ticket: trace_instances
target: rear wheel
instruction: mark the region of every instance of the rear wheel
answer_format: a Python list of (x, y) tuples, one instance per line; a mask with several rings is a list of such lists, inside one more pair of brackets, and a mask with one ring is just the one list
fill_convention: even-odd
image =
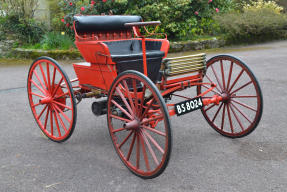
[(58, 63), (54, 60), (48, 57), (41, 57), (34, 61), (30, 68), (28, 77), (27, 88), (29, 101), (32, 112), (37, 123), (40, 128), (45, 135), (50, 139), (57, 142), (62, 142), (68, 139), (72, 135), (76, 122), (76, 107), (74, 95), (72, 87), (68, 78), (66, 74), (62, 69)]
[(108, 99), (108, 107), (107, 118), (109, 130), (114, 146), (121, 160), (130, 171), (140, 177), (147, 179), (156, 177), (164, 171), (169, 161), (171, 150), (171, 131), (168, 111), (165, 103), (160, 93), (152, 81), (142, 74), (136, 71), (127, 71), (120, 74), (114, 81), (110, 89)]
[[(223, 100), (219, 105), (212, 104), (203, 108), (202, 109), (202, 113), (207, 121), (216, 131), (225, 136), (233, 138), (242, 137), (251, 133), (257, 126), (262, 116), (263, 104), (263, 100), (261, 90), (258, 82), (251, 70), (247, 66), (247, 65), (240, 60), (234, 57), (226, 55), (219, 55), (210, 59), (207, 63), (207, 70), (202, 83), (213, 83), (217, 85), (214, 90), (203, 97), (204, 98), (210, 98), (214, 95), (222, 96)], [(198, 94), (199, 94), (205, 91), (210, 87), (203, 85), (198, 87)]]

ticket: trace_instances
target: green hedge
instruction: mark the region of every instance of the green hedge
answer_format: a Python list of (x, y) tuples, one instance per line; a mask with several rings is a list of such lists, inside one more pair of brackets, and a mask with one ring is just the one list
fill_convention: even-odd
[(266, 2), (260, 0), (249, 4), (245, 4), (243, 7), (242, 12), (236, 11), (238, 12), (233, 11), (229, 13), (218, 15), (214, 17), (215, 21), (218, 22), (221, 27), (222, 32), (226, 34), (227, 40), (231, 42), (237, 42), (264, 41), (274, 39), (281, 39), (287, 37), (287, 15), (282, 12), (283, 8), (277, 5), (274, 1), (270, 1)]
[(72, 24), (72, 16), (78, 14), (89, 15), (93, 14), (97, 15), (102, 14), (109, 14), (120, 15), (124, 14), (141, 15), (145, 21), (160, 20), (162, 23), (158, 32), (166, 33), (171, 40), (182, 40), (193, 39), (199, 36), (206, 35), (212, 35), (217, 34), (218, 29), (211, 16), (228, 11), (233, 8), (233, 0), (153, 0), (138, 1), (130, 0), (88, 0), (61, 0), (59, 4), (63, 12), (62, 22), (64, 23), (69, 31)]

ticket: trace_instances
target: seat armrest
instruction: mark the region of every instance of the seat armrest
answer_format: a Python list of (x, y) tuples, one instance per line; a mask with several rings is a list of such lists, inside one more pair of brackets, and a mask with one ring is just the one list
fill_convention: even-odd
[(124, 26), (127, 27), (132, 27), (141, 26), (154, 25), (158, 25), (162, 23), (159, 21), (151, 21), (149, 22), (139, 22), (125, 23)]

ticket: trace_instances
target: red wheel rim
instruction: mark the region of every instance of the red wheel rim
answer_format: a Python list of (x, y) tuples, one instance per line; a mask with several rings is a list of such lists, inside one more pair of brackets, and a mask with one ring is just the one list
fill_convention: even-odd
[(75, 122), (75, 106), (74, 97), (70, 85), (66, 76), (58, 64), (51, 60), (47, 58), (48, 59), (40, 59), (35, 61), (32, 65), (29, 71), (27, 88), (28, 90), (28, 96), (31, 109), (35, 119), (38, 125), (45, 135), (52, 140), (60, 142), (65, 140), (69, 138), (74, 128)]
[[(255, 77), (249, 68), (240, 60), (230, 56), (223, 55), (221, 56), (217, 56), (209, 60), (207, 64), (207, 70), (202, 83), (214, 83), (218, 86), (204, 97), (209, 98), (216, 94), (223, 97), (223, 101), (218, 105), (213, 105), (205, 106), (202, 110), (203, 115), (211, 126), (217, 131), (223, 135), (230, 137), (241, 137), (250, 133), (255, 129), (259, 122), (262, 114), (262, 107), (263, 107), (261, 90)], [(200, 87), (199, 92), (203, 92), (207, 90), (207, 86), (204, 85)]]
[(145, 79), (133, 73), (128, 73), (117, 78), (111, 88), (108, 100), (108, 125), (112, 140), (118, 154), (126, 166), (134, 173), (139, 176), (146, 178), (152, 178), (157, 176), (162, 173), (166, 166), (170, 155), (171, 143), (171, 136), (167, 111), (162, 99), (153, 86)]

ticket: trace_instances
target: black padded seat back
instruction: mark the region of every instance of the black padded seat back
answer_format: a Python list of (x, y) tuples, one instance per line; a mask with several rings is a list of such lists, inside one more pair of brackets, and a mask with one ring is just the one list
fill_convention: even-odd
[(162, 45), (162, 42), (160, 41), (150, 41), (146, 40), (146, 49), (149, 50), (160, 50)]
[(74, 16), (75, 26), (77, 32), (80, 33), (85, 33), (103, 31), (123, 31), (129, 29), (123, 25), (126, 23), (137, 22), (141, 22), (142, 20), (141, 16), (127, 15), (105, 15), (103, 16), (95, 15), (87, 16)]
[(111, 41), (103, 42), (108, 46), (111, 56), (116, 55), (122, 54), (125, 55), (132, 54), (130, 53), (137, 52), (137, 53), (141, 52), (141, 46), (139, 40), (121, 40), (117, 41)]
[[(111, 41), (103, 42), (108, 46), (111, 56), (112, 60), (116, 63), (118, 74), (124, 71), (129, 70), (135, 70), (143, 73), (143, 62), (142, 45), (142, 41), (134, 39), (132, 40)], [(148, 76), (154, 83), (161, 79), (160, 73), (159, 72), (162, 60), (165, 54), (163, 51), (160, 51), (162, 43), (161, 41), (150, 41), (146, 40), (146, 52), (147, 62)]]
[[(112, 57), (115, 55), (125, 55), (138, 54), (142, 54), (142, 41), (140, 40), (123, 40), (119, 41), (112, 41), (104, 42), (108, 47), (111, 55)], [(149, 52), (160, 51), (162, 44), (162, 42), (160, 41), (150, 41), (146, 40), (146, 50), (147, 56)]]

